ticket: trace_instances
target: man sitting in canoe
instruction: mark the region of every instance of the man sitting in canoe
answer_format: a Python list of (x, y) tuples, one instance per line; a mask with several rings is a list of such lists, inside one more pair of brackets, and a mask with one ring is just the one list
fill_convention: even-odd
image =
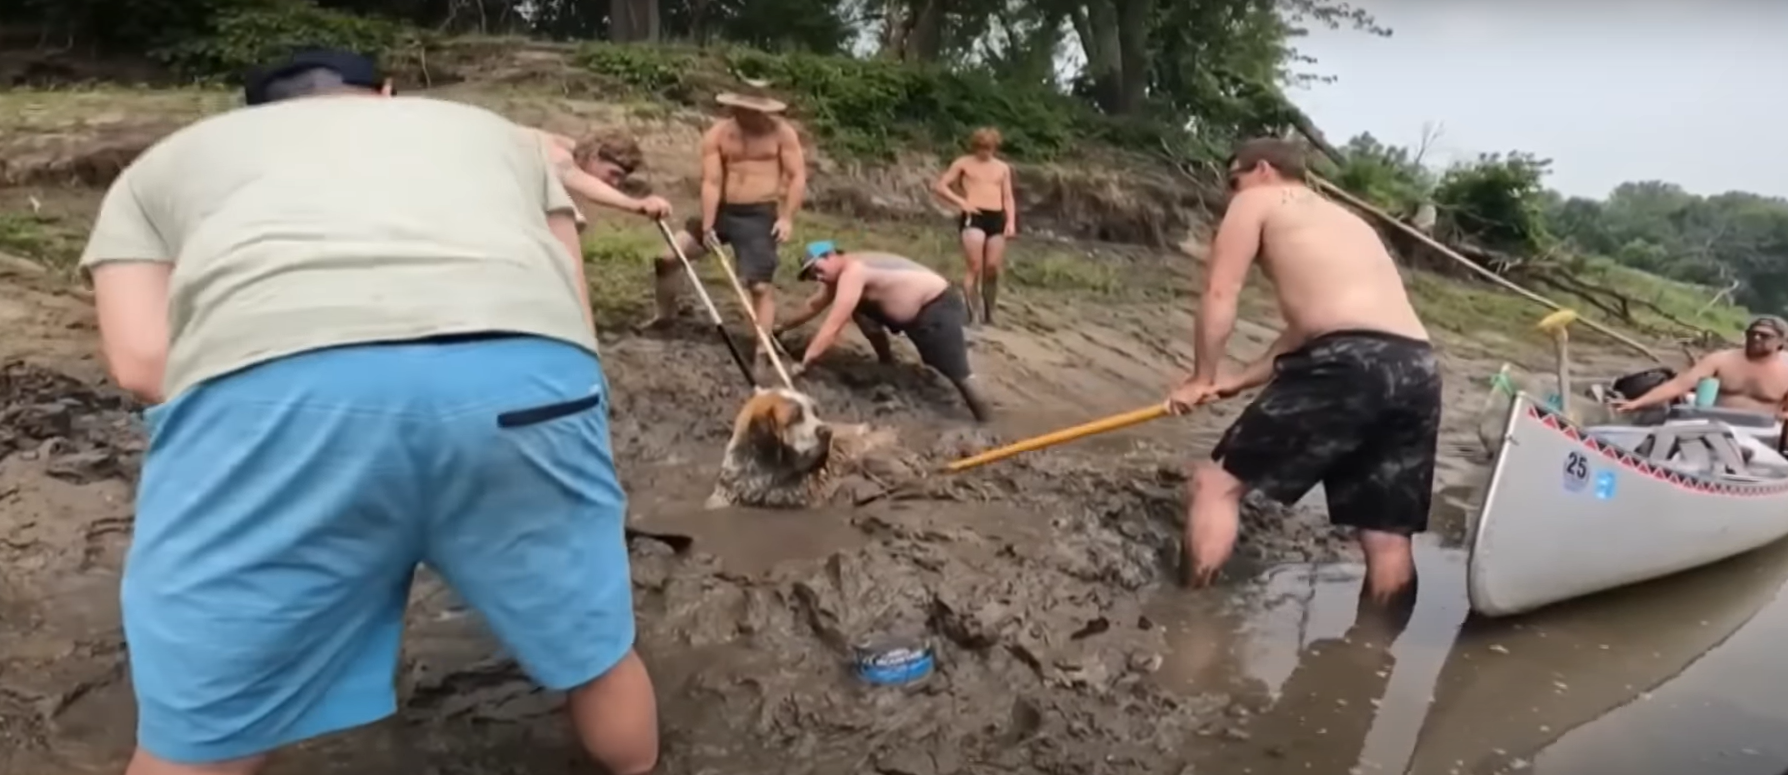
[(1689, 370), (1633, 399), (1615, 402), (1612, 407), (1618, 412), (1626, 413), (1670, 403), (1692, 392), (1701, 380), (1711, 377), (1719, 381), (1718, 394), (1714, 404), (1718, 408), (1772, 414), (1782, 419), (1784, 399), (1788, 399), (1788, 358), (1783, 355), (1784, 341), (1788, 334), (1788, 322), (1778, 316), (1759, 316), (1746, 327), (1744, 347), (1723, 349), (1703, 357)]
[[(1291, 142), (1268, 138), (1241, 143), (1227, 166), (1232, 197), (1211, 248), (1196, 329), (1195, 370), (1169, 395), (1168, 407), (1178, 414), (1211, 400), (1270, 382), (1193, 471), (1185, 541), (1194, 583), (1208, 583), (1228, 558), (1238, 535), (1240, 502), (1249, 488), (1285, 504), (1294, 503), (1320, 482), (1325, 488), (1331, 523), (1354, 527), (1366, 561), (1366, 595), (1375, 602), (1397, 607), (1413, 602), (1416, 582), (1410, 535), (1426, 529), (1439, 433), (1442, 381), (1428, 334), (1411, 305), (1397, 267), (1371, 224), (1308, 187), (1302, 149)], [(1218, 372), (1237, 317), (1239, 295), (1257, 255), (1273, 283), (1286, 327), (1261, 358), (1232, 375)]]

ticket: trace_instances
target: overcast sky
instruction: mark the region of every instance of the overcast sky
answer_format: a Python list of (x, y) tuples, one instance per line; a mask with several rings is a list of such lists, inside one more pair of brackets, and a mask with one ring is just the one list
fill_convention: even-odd
[(1736, 189), (1788, 197), (1788, 3), (1761, 0), (1359, 0), (1394, 36), (1386, 40), (1350, 30), (1313, 32), (1300, 48), (1321, 60), (1314, 70), (1340, 77), (1337, 82), (1292, 93), (1293, 98), (1337, 144), (1365, 130), (1389, 143), (1415, 145), (1425, 123), (1438, 123), (1445, 129), (1429, 158), (1471, 158), (1480, 151), (1526, 150), (1554, 160), (1550, 186), (1572, 195), (1600, 197), (1623, 180), (1663, 179), (1705, 195)]

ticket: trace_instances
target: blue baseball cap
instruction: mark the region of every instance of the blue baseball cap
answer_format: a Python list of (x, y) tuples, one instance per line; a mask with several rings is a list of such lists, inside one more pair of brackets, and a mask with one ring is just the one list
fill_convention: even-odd
[(274, 82), (316, 69), (325, 69), (335, 73), (345, 85), (376, 89), (383, 87), (385, 76), (371, 59), (360, 54), (340, 49), (313, 48), (298, 51), (277, 62), (251, 71), (244, 79), (244, 93), (246, 105), (259, 105), (275, 101), (275, 97), (269, 93), (269, 88)]
[(806, 247), (806, 252), (801, 264), (800, 275), (805, 276), (810, 273), (818, 262), (827, 256), (838, 251), (835, 245), (831, 240), (810, 242)]

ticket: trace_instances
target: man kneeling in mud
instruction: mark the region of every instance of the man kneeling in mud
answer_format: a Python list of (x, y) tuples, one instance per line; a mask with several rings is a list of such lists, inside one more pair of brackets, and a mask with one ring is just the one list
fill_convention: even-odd
[(914, 345), (924, 363), (944, 375), (960, 393), (978, 422), (989, 420), (990, 410), (973, 381), (963, 329), (967, 319), (967, 306), (959, 292), (940, 274), (910, 259), (895, 254), (870, 252), (844, 253), (828, 241), (809, 243), (799, 278), (819, 280), (823, 287), (777, 333), (799, 326), (831, 308), (795, 370), (800, 374), (835, 344), (847, 321), (855, 321), (883, 364), (894, 362), (888, 331), (903, 333)]
[[(1193, 583), (1208, 584), (1231, 553), (1238, 532), (1240, 501), (1249, 487), (1289, 506), (1320, 482), (1325, 487), (1331, 522), (1356, 527), (1367, 565), (1366, 593), (1380, 604), (1412, 601), (1416, 585), (1410, 535), (1426, 529), (1440, 420), (1441, 378), (1426, 330), (1410, 305), (1400, 274), (1376, 232), (1358, 216), (1307, 187), (1301, 148), (1284, 140), (1262, 139), (1242, 143), (1229, 163), (1231, 199), (1209, 257), (1206, 286), (1198, 314), (1195, 371), (1169, 396), (1169, 407), (1180, 414), (1213, 399), (1271, 382), (1225, 433), (1207, 461), (1193, 467), (1186, 538)], [(1219, 374), (1218, 367), (1236, 319), (1239, 294), (1257, 252), (1274, 285), (1286, 328), (1263, 356), (1237, 373)]]

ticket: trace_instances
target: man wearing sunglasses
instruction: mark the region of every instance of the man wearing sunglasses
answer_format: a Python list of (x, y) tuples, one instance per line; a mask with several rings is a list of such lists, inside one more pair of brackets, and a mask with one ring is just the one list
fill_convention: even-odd
[(801, 325), (830, 309), (795, 370), (803, 372), (836, 343), (846, 324), (854, 322), (867, 338), (881, 363), (894, 362), (888, 331), (904, 334), (915, 346), (923, 362), (943, 375), (958, 390), (977, 422), (986, 422), (991, 411), (977, 387), (968, 359), (964, 329), (970, 314), (962, 294), (937, 272), (906, 257), (888, 253), (840, 251), (830, 240), (808, 244), (798, 278), (821, 282), (821, 289), (805, 303), (803, 310), (776, 329), (777, 334)]
[[(634, 140), (614, 135), (604, 135), (587, 138), (581, 142), (542, 130), (536, 130), (547, 142), (548, 150), (562, 183), (568, 191), (592, 203), (608, 208), (653, 218), (666, 218), (672, 213), (670, 203), (659, 196), (632, 197), (620, 190), (625, 181), (643, 166), (643, 154)], [(585, 224), (584, 216), (578, 213), (579, 227)]]
[[(1193, 583), (1208, 583), (1229, 557), (1238, 533), (1240, 501), (1249, 489), (1289, 505), (1320, 483), (1326, 490), (1330, 522), (1354, 528), (1365, 555), (1367, 598), (1398, 607), (1414, 600), (1415, 581), (1410, 535), (1426, 529), (1440, 422), (1442, 378), (1427, 333), (1411, 305), (1400, 272), (1376, 231), (1357, 214), (1327, 199), (1307, 185), (1303, 150), (1294, 143), (1271, 138), (1242, 142), (1228, 163), (1231, 200), (1215, 237), (1205, 271), (1205, 287), (1197, 314), (1195, 369), (1169, 396), (1169, 408), (1179, 414), (1205, 402), (1265, 384), (1258, 398), (1243, 411), (1209, 455), (1193, 467), (1185, 541)], [(1234, 374), (1219, 371), (1249, 269), (1257, 257), (1273, 286), (1286, 327), (1263, 356)]]
[(1715, 407), (1777, 415), (1779, 419), (1788, 393), (1788, 358), (1783, 355), (1784, 339), (1788, 334), (1788, 322), (1777, 316), (1759, 316), (1746, 327), (1744, 346), (1721, 350), (1703, 357), (1690, 369), (1640, 396), (1613, 404), (1616, 411), (1626, 413), (1673, 402), (1693, 391), (1701, 380), (1711, 377), (1719, 381), (1719, 390), (1715, 403)]

